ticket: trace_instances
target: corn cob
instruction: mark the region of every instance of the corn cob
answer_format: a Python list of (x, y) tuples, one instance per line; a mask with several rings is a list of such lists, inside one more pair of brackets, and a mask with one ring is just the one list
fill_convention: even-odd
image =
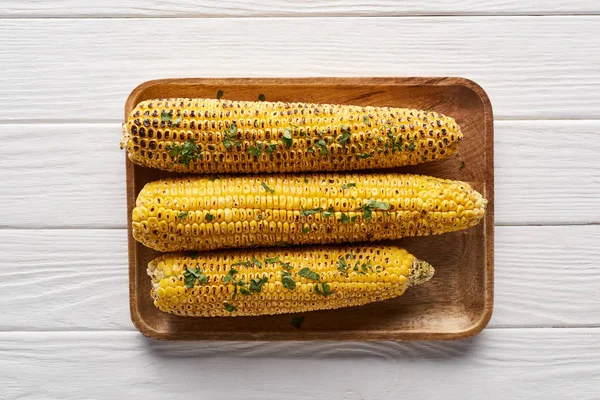
[(159, 251), (211, 250), (220, 248), (307, 244), (341, 243), (393, 239), (409, 236), (420, 236), (455, 231), (476, 225), (483, 216), (487, 201), (467, 183), (417, 175), (383, 174), (313, 174), (309, 175), (266, 175), (217, 178), (192, 177), (162, 180), (149, 183), (139, 193), (132, 215), (132, 236), (145, 245)]
[(393, 246), (364, 245), (360, 246), (250, 250), (188, 254), (178, 253), (163, 255), (150, 262), (147, 270), (152, 282), (151, 296), (157, 309), (177, 315), (210, 317), (217, 316), (249, 316), (300, 312), (362, 305), (403, 295), (407, 287), (423, 283), (432, 277), (434, 270), (428, 263), (418, 260), (404, 249)]
[(401, 108), (299, 103), (234, 101), (227, 100), (174, 98), (149, 100), (139, 103), (123, 125), (123, 137), (120, 148), (127, 148), (130, 160), (142, 166), (178, 172), (207, 173), (232, 173), (334, 171), (383, 168), (411, 165), (444, 158), (456, 153), (463, 135), (454, 119), (435, 112)]

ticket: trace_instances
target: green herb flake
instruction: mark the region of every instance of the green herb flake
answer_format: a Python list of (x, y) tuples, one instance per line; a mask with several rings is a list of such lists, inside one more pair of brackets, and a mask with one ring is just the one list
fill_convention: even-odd
[(283, 268), (289, 271), (289, 270), (293, 269), (293, 266), (288, 262), (279, 261), (279, 263), (282, 267)]
[(414, 151), (416, 147), (414, 140), (409, 144), (408, 149), (410, 151)]
[(265, 101), (265, 99), (266, 99), (264, 94), (259, 94), (258, 99), (260, 101)]
[(263, 149), (269, 154), (273, 154), (275, 151), (277, 147), (277, 144), (275, 143), (273, 144), (269, 144)]
[(291, 148), (293, 144), (292, 129), (288, 127), (289, 128), (285, 128), (282, 138), (282, 142), (285, 144), (286, 148)]
[(205, 220), (208, 222), (210, 222), (215, 219), (215, 216), (210, 213), (206, 213), (208, 214), (205, 214)]
[(340, 144), (345, 148), (347, 143), (351, 136), (350, 131), (350, 129), (345, 126), (342, 126), (340, 129), (341, 134), (337, 139)]
[(349, 189), (353, 187), (356, 187), (356, 183), (351, 182), (353, 183), (348, 183), (341, 186), (342, 189)]
[(308, 183), (310, 181), (306, 178), (304, 178), (304, 183)]
[(282, 283), (283, 286), (288, 289), (293, 290), (295, 289), (296, 285), (296, 283), (292, 276), (289, 272), (285, 271), (281, 271)]
[(315, 284), (314, 288), (316, 293), (322, 296), (327, 297), (330, 295), (331, 295), (335, 292), (331, 291), (331, 290), (330, 286), (326, 283), (322, 283), (321, 285), (321, 289), (319, 289), (319, 284)]
[(303, 208), (300, 214), (301, 217), (313, 215), (323, 211), (323, 208), (319, 207), (311, 209), (305, 209)]
[(178, 127), (181, 122), (183, 118), (183, 115), (179, 115), (177, 118), (172, 121), (172, 123), (173, 125)]
[(349, 267), (345, 259), (346, 258), (340, 257), (338, 260), (338, 266), (337, 268), (343, 275), (348, 276), (348, 269)]
[(224, 305), (224, 309), (229, 312), (231, 313), (232, 312), (237, 311), (237, 308), (231, 304), (227, 302), (225, 302)]
[(298, 275), (305, 278), (317, 281), (321, 280), (319, 274), (311, 270), (307, 267), (304, 267), (298, 271)]
[(238, 266), (245, 266), (247, 268), (251, 267), (253, 264), (253, 262), (251, 261), (241, 261), (231, 264), (231, 267)]
[(218, 176), (214, 176), (216, 177), (212, 177), (208, 179), (209, 181), (213, 182), (218, 179), (220, 179), (220, 177)]
[(184, 282), (187, 288), (193, 288), (197, 279), (200, 284), (208, 284), (208, 277), (204, 274), (200, 268), (187, 268), (183, 274), (184, 278)]
[(322, 212), (321, 214), (323, 218), (327, 218), (333, 216), (335, 212), (333, 207), (331, 205), (327, 210), (323, 211)]
[(364, 219), (367, 220), (371, 219), (373, 210), (382, 210), (386, 211), (390, 208), (390, 204), (386, 202), (378, 201), (374, 200), (370, 200), (364, 204), (356, 210), (362, 210), (363, 212)]
[(266, 191), (272, 194), (275, 193), (275, 190), (268, 187), (266, 183), (264, 182), (262, 182), (261, 185)]
[(459, 169), (460, 170), (464, 169), (466, 165), (464, 161), (462, 161), (460, 166)]
[(306, 226), (308, 227), (303, 227), (302, 230), (302, 234), (305, 235), (309, 233), (310, 231), (310, 227)]
[(201, 147), (195, 144), (195, 139), (191, 138), (180, 146), (175, 144), (165, 146), (165, 150), (169, 151), (169, 156), (173, 159), (175, 163), (184, 165), (189, 168), (190, 164), (194, 160), (202, 160)]
[(257, 158), (261, 155), (263, 148), (262, 144), (256, 144), (256, 146), (253, 146), (255, 145), (249, 147), (248, 150), (249, 153), (256, 158)]
[(350, 217), (347, 214), (343, 213), (341, 214), (341, 218), (340, 220), (341, 222), (346, 224), (353, 223), (357, 220), (358, 216), (357, 215)]
[(261, 278), (255, 278), (251, 279), (249, 284), (248, 289), (250, 293), (260, 293), (262, 289), (262, 288), (268, 281), (268, 277), (263, 277)]
[(187, 211), (183, 211), (178, 214), (178, 219), (184, 219), (188, 216), (188, 212)]
[(268, 257), (264, 259), (265, 264), (271, 264), (278, 263), (280, 260), (279, 256), (271, 258)]
[(275, 245), (281, 247), (289, 247), (290, 245), (290, 243), (283, 241), (278, 241), (280, 242), (276, 242)]
[(222, 90), (218, 90), (217, 95), (216, 93), (216, 98), (219, 99), (221, 99), (222, 95), (223, 97), (223, 92)]
[(367, 124), (369, 121), (369, 116), (367, 115), (366, 114), (363, 118), (363, 123)]
[(258, 214), (257, 219), (259, 221), (263, 219), (263, 215), (262, 214)]
[(359, 160), (360, 159), (365, 159), (370, 158), (373, 156), (370, 154), (366, 153), (362, 153), (358, 155)]
[(161, 112), (161, 122), (167, 122), (172, 121), (172, 115), (168, 112), (164, 110), (162, 111)]
[(301, 326), (305, 318), (306, 317), (293, 317), (291, 321), (291, 325), (297, 329), (301, 329)]
[(227, 274), (223, 276), (222, 280), (223, 284), (227, 284), (233, 279), (234, 275), (238, 273), (239, 271), (236, 269), (232, 267), (231, 267)]
[(253, 257), (252, 259), (252, 263), (258, 267), (260, 270), (262, 267), (262, 262), (260, 262), (257, 258)]

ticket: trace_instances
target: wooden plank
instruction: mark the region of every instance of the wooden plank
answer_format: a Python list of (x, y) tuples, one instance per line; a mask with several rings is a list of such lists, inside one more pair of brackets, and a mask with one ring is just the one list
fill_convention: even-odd
[(0, 51), (0, 75), (5, 77), (0, 92), (0, 105), (3, 121), (121, 121), (124, 99), (135, 86), (149, 79), (173, 77), (232, 76), (462, 76), (477, 81), (489, 93), (497, 118), (595, 118), (600, 107), (600, 70), (596, 67), (600, 62), (600, 52), (595, 51), (593, 38), (600, 34), (598, 17), (530, 17), (334, 18), (326, 17), (308, 21), (294, 18), (211, 19), (94, 19), (4, 20), (0, 25), (0, 41), (4, 44)]
[(513, 398), (561, 398), (596, 399), (600, 382), (600, 353), (592, 350), (600, 347), (600, 329), (515, 329), (487, 330), (475, 338), (461, 341), (408, 343), (396, 342), (367, 342), (265, 343), (225, 342), (185, 343), (151, 341), (134, 332), (42, 333), (0, 333), (0, 357), (3, 366), (2, 389), (4, 398), (77, 399), (92, 397), (162, 399), (166, 398), (251, 399), (374, 399), (389, 400), (407, 397), (457, 399), (485, 397), (490, 400)]
[(83, 0), (56, 0), (41, 2), (24, 2), (17, 0), (9, 0), (4, 4), (0, 17), (22, 18), (67, 17), (73, 18), (116, 17), (252, 17), (279, 16), (312, 17), (321, 16), (386, 16), (409, 15), (497, 15), (530, 14), (541, 15), (564, 14), (591, 14), (600, 12), (598, 2), (591, 0), (580, 0), (574, 1), (560, 0), (542, 3), (532, 0), (505, 0), (501, 1), (489, 0), (479, 1), (473, 0), (457, 3), (446, 0), (434, 0), (426, 2), (412, 0), (400, 2), (392, 0), (383, 0), (376, 3), (360, 0), (342, 0), (334, 2), (325, 2), (314, 0), (292, 2), (280, 0), (262, 1), (256, 0), (252, 1), (234, 0), (197, 2), (192, 0), (172, 1), (150, 1), (136, 0), (125, 2), (110, 0), (91, 4)]
[[(0, 317), (0, 330), (97, 330), (134, 329), (129, 317), (126, 230), (0, 230), (0, 303), (3, 311)], [(600, 225), (587, 226), (547, 227), (496, 227), (495, 307), (490, 327), (555, 326), (597, 326), (600, 322), (600, 303), (596, 294), (600, 291), (600, 276), (596, 273), (600, 260)]]
[[(119, 151), (120, 128), (119, 124), (9, 124), (2, 127), (3, 145), (0, 149), (0, 181), (4, 183), (3, 194), (0, 198), (0, 227), (33, 228), (97, 227), (104, 228), (124, 228), (127, 222), (125, 192), (124, 152)], [(600, 195), (600, 144), (597, 138), (597, 126), (600, 121), (498, 121), (495, 126), (496, 196), (496, 223), (502, 225), (600, 223), (600, 209), (596, 200)], [(469, 172), (469, 165), (465, 165), (465, 173)]]

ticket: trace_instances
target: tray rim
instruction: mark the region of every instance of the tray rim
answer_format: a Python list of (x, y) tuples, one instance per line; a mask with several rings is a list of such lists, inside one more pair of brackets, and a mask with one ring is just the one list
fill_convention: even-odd
[(462, 86), (474, 92), (480, 100), (483, 107), (486, 161), (484, 165), (484, 187), (489, 201), (484, 220), (484, 233), (485, 261), (483, 290), (484, 294), (483, 308), (479, 318), (469, 326), (461, 330), (432, 332), (415, 330), (411, 332), (354, 330), (350, 331), (336, 331), (334, 340), (329, 332), (308, 332), (299, 330), (292, 332), (271, 332), (264, 334), (233, 332), (224, 337), (219, 332), (203, 333), (201, 335), (187, 334), (173, 338), (171, 334), (156, 330), (142, 319), (136, 301), (136, 268), (135, 241), (132, 236), (132, 222), (130, 215), (137, 197), (133, 189), (133, 164), (125, 154), (126, 168), (126, 182), (129, 292), (130, 314), (133, 325), (145, 336), (155, 340), (186, 341), (211, 340), (220, 341), (304, 341), (310, 340), (327, 341), (428, 341), (465, 339), (479, 334), (488, 324), (492, 316), (494, 304), (494, 132), (492, 104), (486, 91), (477, 83), (467, 78), (449, 76), (445, 77), (290, 77), (265, 78), (241, 77), (168, 78), (145, 81), (133, 89), (127, 98), (124, 107), (124, 115), (125, 121), (129, 113), (138, 103), (137, 97), (149, 87), (166, 84), (181, 84), (242, 85), (255, 84), (308, 85), (363, 85), (374, 86), (395, 85)]

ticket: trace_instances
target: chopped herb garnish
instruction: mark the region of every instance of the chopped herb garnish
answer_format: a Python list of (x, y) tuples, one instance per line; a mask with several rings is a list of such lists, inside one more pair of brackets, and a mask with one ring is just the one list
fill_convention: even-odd
[(328, 154), (327, 144), (325, 140), (323, 139), (319, 139), (316, 144), (319, 148), (319, 153), (320, 155), (324, 155)]
[(253, 262), (251, 261), (241, 261), (239, 262), (238, 262), (231, 264), (231, 267), (238, 266), (244, 266), (248, 268), (252, 266), (253, 264)]
[(200, 268), (187, 268), (183, 274), (184, 278), (184, 282), (187, 288), (193, 288), (197, 279), (200, 284), (208, 284), (208, 277), (204, 274)]
[(304, 183), (308, 183), (309, 182), (307, 178), (304, 178)]
[(359, 160), (360, 159), (364, 159), (372, 157), (373, 156), (367, 153), (362, 153), (358, 155)]
[(265, 95), (263, 94), (259, 94), (258, 99), (260, 101), (265, 101)]
[(223, 92), (222, 90), (218, 90), (217, 95), (216, 93), (216, 98), (219, 99), (223, 96)]
[(282, 142), (284, 143), (287, 148), (291, 148), (293, 144), (292, 131), (292, 129), (288, 127), (289, 128), (285, 128), (282, 138)]
[(279, 261), (279, 263), (284, 269), (289, 270), (293, 269), (293, 266), (288, 262)]
[(321, 289), (319, 289), (319, 284), (315, 284), (314, 288), (316, 293), (325, 297), (327, 297), (332, 294), (334, 293), (331, 289), (329, 285), (326, 283), (322, 283), (321, 285)]
[(369, 122), (369, 116), (367, 115), (366, 114), (363, 118), (363, 123), (365, 123), (365, 124)]
[(259, 221), (263, 219), (263, 215), (262, 214), (258, 214), (257, 219)]
[(333, 206), (330, 206), (327, 210), (323, 211), (322, 212), (322, 217), (327, 218), (333, 216), (335, 211), (334, 210)]
[(340, 220), (341, 222), (346, 224), (353, 223), (357, 220), (358, 216), (357, 215), (350, 217), (347, 214), (343, 213), (341, 214), (341, 218)]
[(224, 305), (224, 309), (229, 312), (232, 312), (237, 311), (237, 308), (231, 304), (227, 302), (225, 302)]
[(188, 216), (188, 212), (187, 211), (183, 211), (178, 214), (178, 219), (184, 219)]
[(342, 189), (348, 189), (354, 187), (356, 187), (356, 183), (350, 183), (342, 185)]
[(277, 257), (270, 258), (268, 257), (264, 259), (265, 264), (269, 264), (278, 263), (280, 259), (278, 255)]
[(343, 257), (340, 257), (338, 260), (338, 265), (337, 269), (342, 272), (342, 274), (348, 276), (348, 265), (346, 261)]
[(264, 182), (262, 182), (261, 185), (266, 191), (272, 194), (276, 191), (275, 190), (268, 187), (266, 183)]
[(241, 141), (237, 140), (237, 127), (235, 123), (234, 123), (229, 127), (230, 128), (223, 131), (225, 137), (223, 141), (223, 145), (225, 146), (227, 150), (231, 149), (234, 145), (238, 147), (242, 146), (241, 145)]
[(287, 247), (291, 245), (287, 242), (283, 241), (275, 242), (276, 246), (283, 247)]
[(205, 216), (205, 220), (208, 222), (210, 222), (216, 217), (210, 213), (208, 213)]
[(272, 144), (268, 144), (264, 149), (268, 154), (273, 154), (276, 149), (277, 145), (276, 143)]
[(414, 140), (409, 144), (408, 149), (410, 151), (414, 151), (416, 146)]
[(311, 270), (307, 267), (304, 267), (298, 271), (298, 275), (305, 278), (318, 281), (320, 280), (320, 278), (319, 274)]
[(234, 276), (234, 275), (238, 273), (238, 270), (232, 267), (231, 267), (227, 274), (224, 276), (223, 276), (222, 280), (223, 284), (227, 284), (231, 281)]
[(372, 218), (372, 211), (375, 210), (382, 210), (386, 211), (389, 209), (390, 205), (389, 203), (380, 201), (373, 200), (369, 200), (369, 201), (359, 208), (356, 210), (363, 210), (364, 220), (368, 220)]
[(302, 232), (304, 235), (310, 232), (310, 227), (303, 227)]
[(253, 257), (252, 259), (252, 263), (258, 267), (260, 269), (262, 268), (262, 264), (257, 258)]
[(259, 143), (257, 143), (256, 146), (251, 146), (248, 148), (248, 152), (252, 155), (257, 158), (261, 155), (263, 148), (263, 144)]
[(172, 120), (172, 115), (168, 112), (164, 110), (162, 111), (161, 112), (161, 122), (168, 122)]
[(348, 127), (344, 126), (343, 125), (340, 129), (341, 134), (342, 133), (338, 138), (338, 142), (345, 148), (348, 141), (351, 135), (350, 136), (350, 131)]
[(218, 179), (221, 179), (217, 176), (213, 177), (212, 177), (207, 180), (211, 181), (214, 181)]
[(202, 160), (203, 156), (202, 155), (200, 146), (196, 145), (194, 137), (180, 145), (173, 144), (165, 146), (165, 150), (169, 151), (169, 155), (176, 163), (184, 165), (189, 168), (191, 161), (196, 160), (194, 159)]
[(460, 166), (459, 169), (460, 170), (464, 169), (465, 167), (465, 163), (466, 162), (462, 161)]
[(286, 288), (291, 290), (295, 290), (296, 285), (295, 281), (290, 273), (286, 271), (281, 271), (282, 281), (282, 285)]
[(300, 329), (305, 317), (293, 317), (291, 321), (291, 325), (297, 329)]
[(300, 214), (301, 217), (312, 215), (316, 214), (323, 211), (323, 208), (319, 207), (311, 209), (305, 209), (303, 208)]

